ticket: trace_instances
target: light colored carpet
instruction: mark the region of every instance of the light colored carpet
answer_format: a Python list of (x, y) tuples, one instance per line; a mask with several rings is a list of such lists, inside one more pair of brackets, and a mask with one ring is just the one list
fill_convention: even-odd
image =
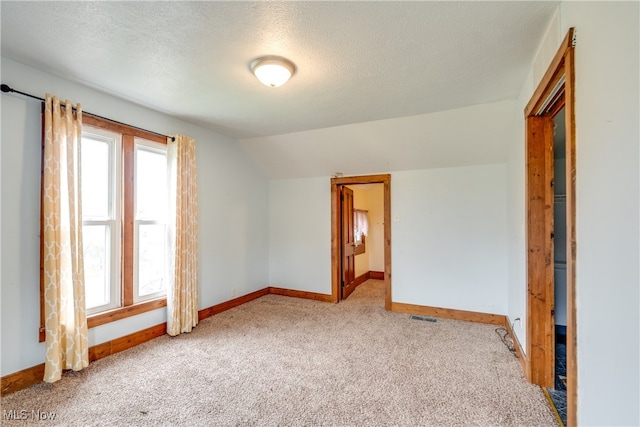
[(191, 333), (172, 338), (164, 336), (92, 364), (82, 372), (67, 372), (59, 383), (38, 385), (1, 398), (2, 410), (56, 412), (55, 421), (21, 421), (14, 424), (93, 426), (134, 425), (235, 426), (239, 425), (292, 426), (510, 426), (557, 425), (540, 388), (526, 382), (518, 362), (501, 342), (493, 326), (443, 319), (435, 323), (409, 319), (408, 315), (383, 310), (383, 282), (371, 280), (360, 286), (344, 303), (334, 304), (270, 295), (205, 320)]

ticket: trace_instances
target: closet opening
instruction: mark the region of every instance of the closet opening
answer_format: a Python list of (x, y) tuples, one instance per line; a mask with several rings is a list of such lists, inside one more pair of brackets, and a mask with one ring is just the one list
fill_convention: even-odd
[(526, 373), (528, 380), (543, 387), (552, 398), (556, 390), (565, 394), (565, 404), (556, 404), (563, 422), (571, 426), (577, 425), (577, 381), (575, 288), (576, 284), (576, 235), (575, 231), (576, 203), (575, 179), (576, 174), (574, 46), (575, 41), (573, 28), (568, 32), (552, 62), (525, 109), (526, 135), (526, 172), (527, 316)]

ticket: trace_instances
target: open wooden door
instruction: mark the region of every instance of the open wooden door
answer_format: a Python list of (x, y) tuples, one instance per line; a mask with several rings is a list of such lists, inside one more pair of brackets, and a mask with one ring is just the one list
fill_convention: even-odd
[(355, 245), (354, 232), (354, 214), (353, 191), (345, 186), (341, 186), (340, 208), (341, 214), (341, 231), (342, 265), (341, 298), (345, 299), (352, 293), (355, 288), (355, 256), (354, 249)]

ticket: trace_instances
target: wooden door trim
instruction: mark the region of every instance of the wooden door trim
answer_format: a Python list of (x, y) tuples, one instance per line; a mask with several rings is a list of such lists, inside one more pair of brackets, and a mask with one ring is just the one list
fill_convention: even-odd
[[(535, 115), (537, 111), (542, 105), (549, 95), (554, 86), (562, 75), (566, 75), (565, 64), (565, 58), (568, 51), (573, 49), (575, 29), (572, 26), (567, 33), (547, 70), (539, 83), (530, 100), (525, 108), (525, 117)], [(565, 91), (567, 85), (565, 81)]]
[(549, 140), (553, 146), (553, 117), (546, 117), (531, 116), (526, 119), (527, 173), (526, 177), (527, 197), (527, 256), (528, 300), (527, 311), (528, 315), (527, 330), (527, 376), (530, 381), (543, 387), (554, 387), (554, 322), (552, 313), (554, 309), (553, 219), (553, 150), (549, 146)]
[(332, 301), (336, 303), (340, 301), (340, 261), (341, 257), (340, 248), (340, 237), (339, 233), (340, 229), (340, 195), (339, 186), (361, 184), (372, 184), (381, 183), (384, 187), (383, 201), (384, 221), (384, 276), (385, 300), (385, 310), (391, 310), (391, 209), (390, 196), (391, 190), (390, 186), (391, 178), (391, 174), (380, 174), (378, 175), (358, 176), (333, 178), (331, 180), (331, 259)]
[[(564, 95), (559, 102), (563, 102), (565, 109), (566, 141), (567, 277), (567, 426), (577, 426), (577, 329), (575, 301), (576, 277), (576, 230), (575, 226), (576, 210), (576, 146), (575, 101), (574, 28), (570, 28), (549, 67), (524, 110), (526, 126), (526, 154), (527, 162), (526, 175), (527, 271), (527, 379), (542, 386), (548, 386), (549, 372), (553, 381), (554, 360), (548, 354), (554, 354), (554, 349), (548, 347), (549, 341), (551, 313), (545, 311), (553, 300), (553, 277), (553, 255), (549, 229), (553, 224), (553, 203), (547, 205), (554, 192), (549, 184), (542, 188), (537, 187), (540, 181), (548, 183), (553, 179), (553, 169), (549, 170), (549, 164), (553, 167), (553, 135), (549, 136), (545, 129), (559, 108), (552, 108), (546, 112), (538, 113), (558, 82), (564, 76)], [(541, 226), (533, 223), (536, 218), (544, 218), (545, 223)], [(541, 329), (536, 324), (547, 325)], [(538, 128), (542, 121), (542, 131)], [(542, 177), (535, 174), (544, 173)]]
[(578, 385), (577, 352), (577, 325), (576, 302), (576, 259), (577, 255), (576, 234), (576, 134), (575, 111), (575, 87), (574, 48), (567, 50), (565, 57), (565, 72), (566, 76), (565, 91), (566, 163), (566, 172), (567, 192), (566, 198), (567, 220), (567, 320), (567, 362), (568, 426), (577, 426), (577, 395)]

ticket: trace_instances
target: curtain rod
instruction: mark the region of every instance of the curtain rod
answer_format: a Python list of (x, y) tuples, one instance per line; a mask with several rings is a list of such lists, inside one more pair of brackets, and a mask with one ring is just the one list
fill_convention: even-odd
[[(151, 133), (153, 134), (171, 139), (171, 141), (175, 141), (175, 137), (165, 135), (160, 133), (134, 126), (105, 117), (85, 111), (83, 113), (94, 117), (112, 122), (118, 124), (130, 127), (139, 130)], [(24, 96), (39, 100), (44, 102), (46, 100), (40, 97), (23, 92), (16, 90), (5, 84), (1, 84), (0, 89), (3, 93), (9, 93), (13, 92)], [(75, 106), (71, 108), (75, 110)]]

